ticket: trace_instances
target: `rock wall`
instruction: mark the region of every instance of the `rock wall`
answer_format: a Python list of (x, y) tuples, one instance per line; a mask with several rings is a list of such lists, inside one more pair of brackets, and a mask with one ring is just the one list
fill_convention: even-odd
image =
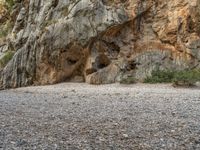
[(0, 75), (0, 84), (2, 88), (18, 87), (31, 85), (52, 84), (67, 81), (74, 81), (85, 82), (93, 84), (102, 84), (111, 83), (119, 81), (122, 76), (127, 75), (135, 76), (137, 79), (142, 81), (146, 76), (151, 74), (151, 71), (157, 68), (164, 69), (176, 69), (199, 68), (200, 52), (200, 40), (199, 36), (200, 30), (200, 0), (169, 0), (167, 1), (159, 0), (66, 0), (16, 0), (11, 14), (11, 18), (15, 23), (11, 33), (7, 37), (7, 41), (0, 45), (0, 50), (4, 53), (10, 50), (15, 51), (15, 55), (5, 67), (1, 68)]

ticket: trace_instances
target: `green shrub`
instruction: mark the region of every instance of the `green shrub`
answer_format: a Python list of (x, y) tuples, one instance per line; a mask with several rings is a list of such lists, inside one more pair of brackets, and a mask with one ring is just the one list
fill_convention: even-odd
[(120, 84), (132, 84), (136, 83), (136, 79), (134, 77), (130, 76), (131, 77), (126, 77), (125, 79), (125, 77), (120, 80)]
[(62, 15), (67, 16), (69, 14), (68, 5), (62, 8)]
[(177, 72), (176, 73), (173, 80), (173, 85), (176, 86), (188, 86), (186, 87), (194, 86), (197, 81), (200, 81), (200, 70), (186, 70)]
[(12, 58), (14, 54), (14, 52), (10, 51), (6, 52), (6, 53), (0, 60), (0, 66), (1, 68), (5, 67)]
[(0, 38), (4, 38), (5, 37), (11, 32), (13, 25), (13, 23), (9, 21), (8, 20), (5, 24), (1, 25), (0, 26)]
[(144, 83), (169, 83), (173, 81), (173, 78), (175, 73), (174, 71), (164, 70), (160, 70), (156, 69), (158, 70), (153, 70), (151, 76), (148, 76), (144, 81)]
[(148, 76), (144, 81), (144, 83), (173, 83), (174, 86), (193, 86), (198, 81), (200, 81), (200, 70), (197, 70), (193, 69), (191, 70), (176, 71), (174, 70), (156, 70), (152, 71), (152, 72), (151, 76)]
[(12, 10), (13, 5), (14, 7), (15, 1), (13, 0), (6, 0), (6, 4), (7, 4), (9, 10)]
[(9, 32), (7, 29), (6, 27), (6, 29), (4, 28), (0, 30), (0, 38), (3, 38), (7, 36)]

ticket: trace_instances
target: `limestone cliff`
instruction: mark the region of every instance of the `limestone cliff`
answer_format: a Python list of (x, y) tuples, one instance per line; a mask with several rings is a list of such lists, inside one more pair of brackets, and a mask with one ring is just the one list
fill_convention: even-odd
[[(9, 51), (15, 52), (14, 56), (5, 66), (1, 67), (0, 75), (0, 84), (2, 88), (18, 87), (36, 84), (52, 84), (67, 81), (83, 81), (93, 84), (100, 84), (117, 82), (124, 75), (130, 75), (142, 80), (156, 68), (165, 69), (176, 69), (199, 68), (200, 54), (200, 0), (170, 0), (166, 1), (160, 0), (15, 0), (10, 13), (10, 19), (14, 24), (11, 31), (4, 40), (0, 40), (0, 59)], [(4, 24), (3, 18), (0, 10), (0, 23)]]

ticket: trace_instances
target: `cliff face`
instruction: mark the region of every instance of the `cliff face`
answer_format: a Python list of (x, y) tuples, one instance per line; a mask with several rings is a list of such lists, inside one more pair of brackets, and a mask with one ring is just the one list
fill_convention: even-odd
[(11, 33), (7, 36), (6, 40), (0, 41), (0, 58), (9, 51), (15, 52), (13, 58), (3, 67), (1, 67), (0, 85), (4, 88), (25, 86), (35, 84), (51, 84), (66, 81), (84, 81), (93, 84), (99, 84), (117, 82), (122, 76), (129, 75), (134, 76), (140, 80), (151, 74), (151, 71), (157, 68), (164, 69), (176, 69), (199, 68), (200, 54), (200, 40), (199, 36), (200, 30), (200, 0), (169, 0), (167, 1), (159, 0), (66, 0), (16, 0), (11, 13), (11, 18), (14, 23)]

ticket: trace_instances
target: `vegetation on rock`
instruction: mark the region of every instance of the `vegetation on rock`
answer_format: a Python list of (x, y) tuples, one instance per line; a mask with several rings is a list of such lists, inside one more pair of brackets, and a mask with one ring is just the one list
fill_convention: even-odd
[(5, 38), (11, 31), (13, 27), (13, 26), (12, 22), (8, 20), (8, 21), (1, 25), (0, 26), (0, 38)]
[(182, 70), (184, 71), (179, 71), (175, 73), (173, 80), (173, 85), (176, 86), (188, 86), (186, 87), (194, 86), (196, 82), (200, 81), (200, 70)]
[(1, 39), (7, 37), (7, 36), (12, 30), (14, 22), (12, 20), (10, 15), (13, 7), (15, 3), (14, 0), (7, 0), (3, 1), (0, 1), (0, 16), (1, 16), (0, 20), (1, 18), (0, 23), (0, 37)]
[(124, 77), (120, 80), (120, 84), (132, 84), (136, 83), (136, 81), (135, 77), (131, 76), (127, 76), (129, 77)]
[(144, 81), (144, 83), (168, 83), (172, 82), (175, 74), (175, 71), (166, 70), (162, 70), (156, 69), (157, 70), (153, 70), (151, 74), (151, 76), (147, 76)]
[(151, 76), (148, 76), (144, 81), (144, 83), (173, 83), (174, 86), (194, 86), (196, 82), (200, 81), (200, 70), (195, 69), (189, 70), (175, 71), (177, 70), (162, 70), (156, 69), (158, 70), (153, 70)]
[(13, 5), (14, 7), (15, 1), (13, 0), (7, 0), (5, 1), (7, 6), (9, 10), (12, 10)]
[(12, 58), (14, 54), (15, 53), (11, 51), (7, 51), (4, 55), (0, 60), (0, 68), (5, 67)]

